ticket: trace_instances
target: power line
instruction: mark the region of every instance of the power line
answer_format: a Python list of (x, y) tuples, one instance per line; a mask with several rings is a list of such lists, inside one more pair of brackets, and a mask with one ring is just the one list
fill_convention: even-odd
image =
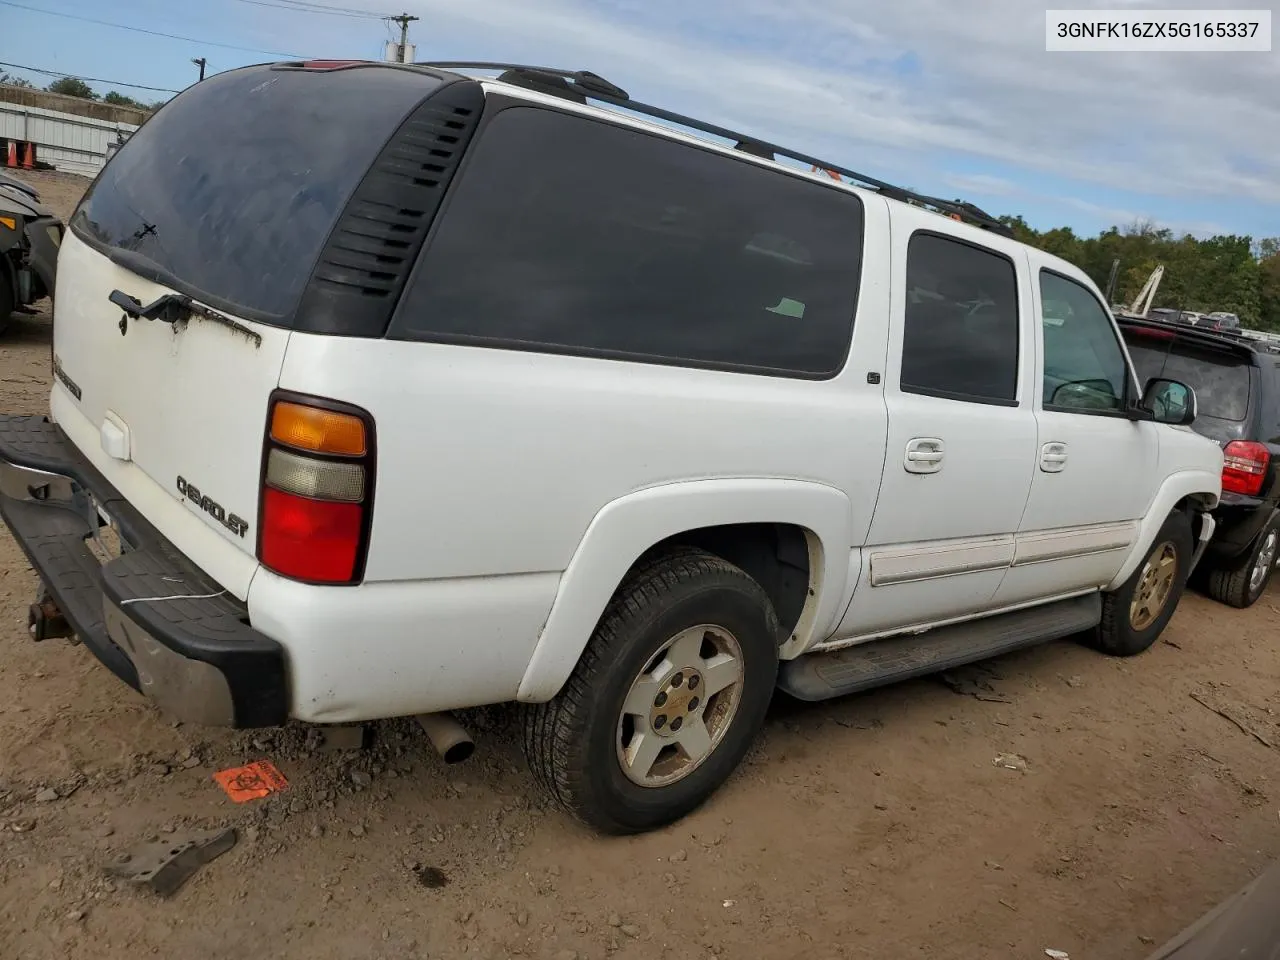
[(35, 73), (61, 78), (77, 79), (85, 82), (96, 83), (117, 87), (123, 87), (160, 92), (179, 93), (180, 91), (167, 88), (162, 88), (102, 79), (76, 76), (58, 71), (51, 71), (12, 63), (0, 62), (0, 67), (7, 67)]
[(290, 6), (312, 9), (327, 12), (338, 12), (353, 15), (360, 15), (381, 18), (386, 15), (363, 8), (355, 8), (339, 6), (314, 0), (273, 0), (273, 2)]
[(318, 4), (289, 3), (285, 0), (281, 2), (269, 2), (269, 0), (236, 0), (240, 2), (268, 8), (277, 9), (301, 13), (315, 13), (343, 17), (360, 20), (378, 20), (385, 19), (382, 15), (367, 11), (361, 11), (345, 8), (333, 8)]
[(98, 25), (121, 29), (159, 37), (212, 46), (296, 59), (298, 55), (205, 40), (159, 32), (137, 27), (129, 26), (63, 12), (43, 9), (8, 0), (0, 0), (0, 5), (91, 23)]

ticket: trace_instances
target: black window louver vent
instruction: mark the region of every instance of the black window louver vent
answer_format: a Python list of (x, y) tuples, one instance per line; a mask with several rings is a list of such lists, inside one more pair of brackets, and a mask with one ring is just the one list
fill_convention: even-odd
[(384, 335), (394, 308), (445, 193), (479, 121), (485, 98), (480, 84), (465, 80), (446, 85), (426, 100), (399, 126), (345, 207), (320, 256), (299, 305), (293, 328), (307, 332), (373, 337)]

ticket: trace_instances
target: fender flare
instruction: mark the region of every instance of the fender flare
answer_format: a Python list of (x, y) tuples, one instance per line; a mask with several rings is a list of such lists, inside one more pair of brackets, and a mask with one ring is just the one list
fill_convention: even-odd
[[(561, 578), (556, 596), (518, 690), (517, 701), (544, 702), (555, 696), (571, 674), (608, 603), (628, 570), (645, 551), (663, 540), (692, 529), (740, 523), (788, 523), (810, 531), (811, 595), (796, 631), (811, 635), (829, 631), (840, 611), (849, 569), (852, 506), (843, 491), (823, 483), (781, 479), (719, 479), (676, 482), (640, 490), (607, 503), (593, 518)], [(798, 637), (796, 643), (805, 643), (808, 637)]]
[(1133, 546), (1123, 565), (1112, 580), (1103, 589), (1105, 593), (1116, 590), (1130, 577), (1145, 557), (1157, 533), (1178, 502), (1188, 497), (1195, 497), (1204, 501), (1206, 511), (1216, 506), (1220, 495), (1221, 474), (1199, 470), (1188, 470), (1175, 473), (1164, 480), (1141, 521)]

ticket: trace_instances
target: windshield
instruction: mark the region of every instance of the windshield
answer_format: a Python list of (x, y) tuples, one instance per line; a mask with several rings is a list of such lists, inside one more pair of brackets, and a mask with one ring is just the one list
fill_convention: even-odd
[(108, 163), (72, 219), (76, 234), (134, 271), (221, 308), (258, 321), (282, 322), (293, 312), (334, 223), (378, 153), (408, 113), (440, 83), (428, 74), (385, 68), (324, 71), (287, 70), (256, 67), (217, 75), (192, 86), (145, 123)]

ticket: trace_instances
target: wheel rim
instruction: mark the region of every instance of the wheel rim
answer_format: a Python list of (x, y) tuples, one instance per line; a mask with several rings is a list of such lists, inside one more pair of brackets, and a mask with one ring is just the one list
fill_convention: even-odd
[(1250, 592), (1255, 593), (1260, 591), (1269, 573), (1275, 564), (1277, 556), (1277, 547), (1280, 542), (1280, 532), (1273, 530), (1266, 535), (1251, 571), (1250, 578)]
[(1156, 546), (1148, 556), (1143, 566), (1130, 608), (1130, 622), (1133, 629), (1139, 631), (1146, 629), (1160, 616), (1171, 594), (1177, 570), (1177, 550), (1171, 541), (1165, 541)]
[(721, 742), (736, 716), (744, 683), (744, 665), (740, 644), (734, 635), (722, 626), (706, 624), (685, 629), (665, 642), (633, 682), (623, 703), (617, 731), (617, 758), (626, 777), (642, 787), (665, 787), (686, 777), (703, 764)]

